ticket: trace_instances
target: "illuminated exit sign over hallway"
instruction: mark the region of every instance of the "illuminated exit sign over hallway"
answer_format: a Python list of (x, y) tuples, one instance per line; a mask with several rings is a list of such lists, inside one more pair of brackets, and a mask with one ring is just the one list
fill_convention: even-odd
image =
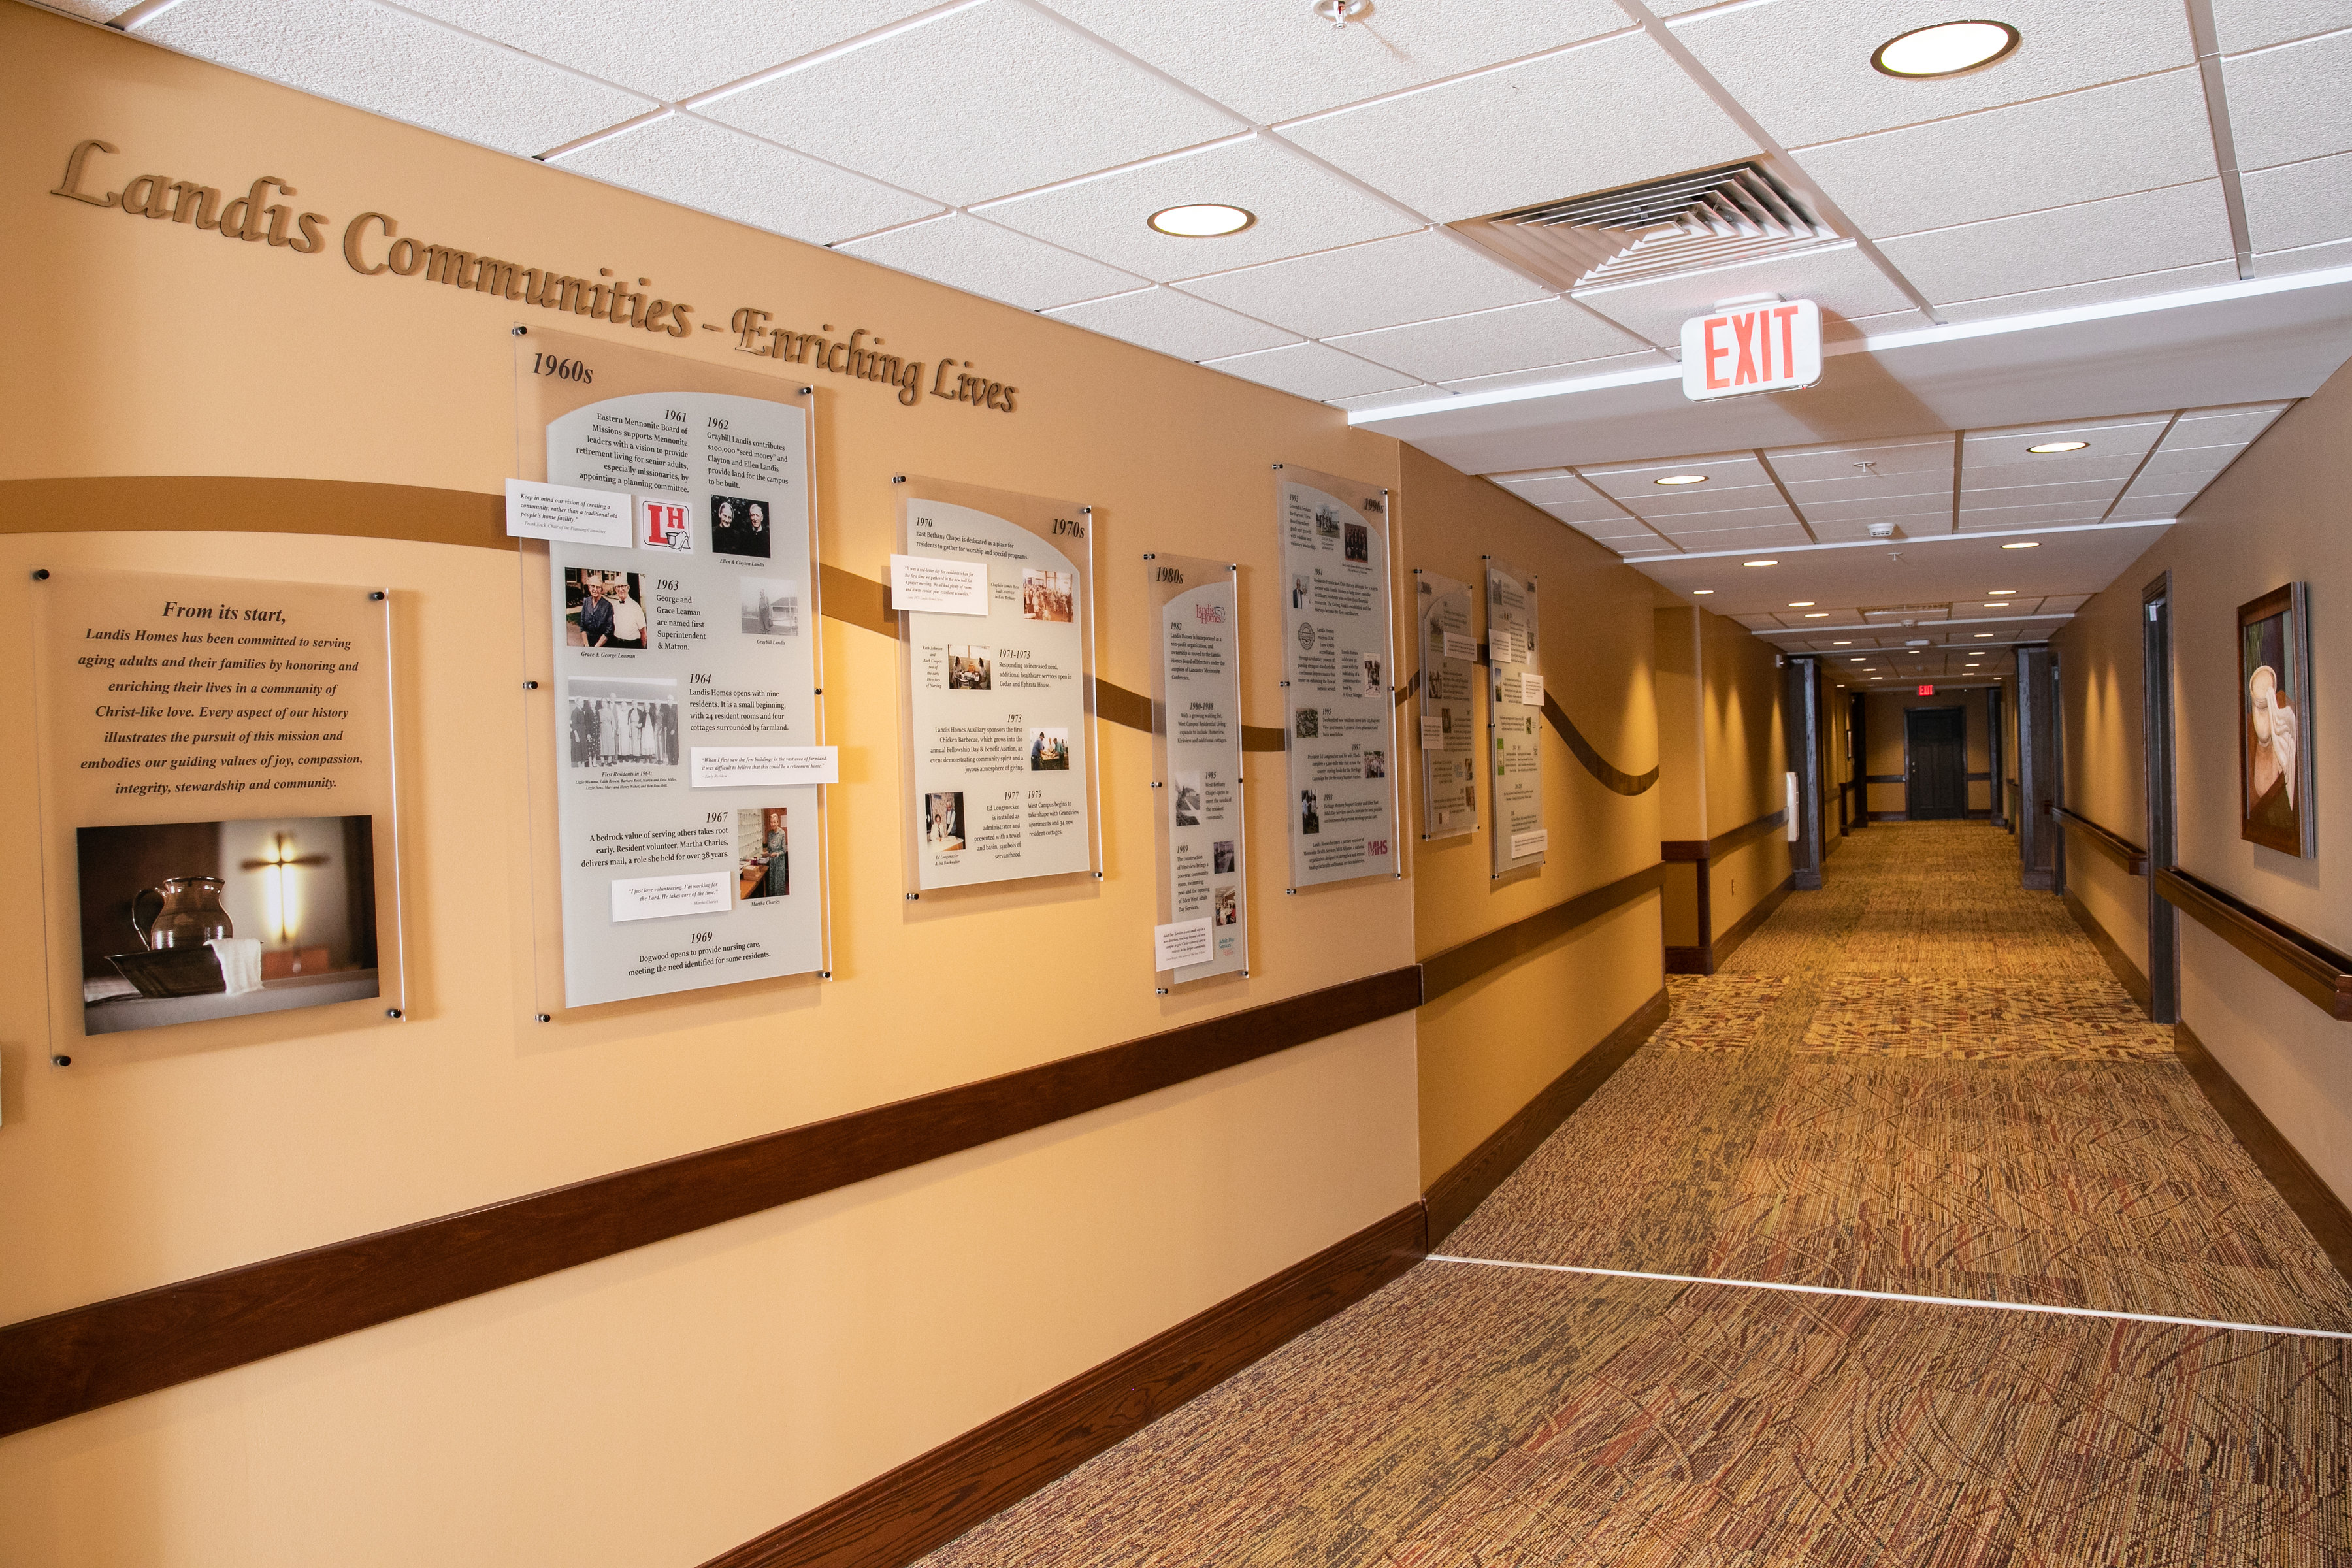
[(1925, 697), (1935, 695), (1936, 688), (1931, 684), (1923, 684), (1917, 687), (1916, 695)]
[(1822, 366), (1820, 308), (1811, 300), (1763, 300), (1718, 308), (1712, 313), (1685, 320), (1681, 328), (1682, 386), (1686, 398), (1699, 401), (1810, 386), (1820, 379)]

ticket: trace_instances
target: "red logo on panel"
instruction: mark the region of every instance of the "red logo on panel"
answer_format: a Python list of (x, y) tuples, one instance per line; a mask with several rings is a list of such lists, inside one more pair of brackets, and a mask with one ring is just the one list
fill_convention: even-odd
[(687, 510), (684, 506), (653, 501), (641, 502), (642, 542), (646, 548), (664, 549), (677, 552), (691, 552), (693, 546)]

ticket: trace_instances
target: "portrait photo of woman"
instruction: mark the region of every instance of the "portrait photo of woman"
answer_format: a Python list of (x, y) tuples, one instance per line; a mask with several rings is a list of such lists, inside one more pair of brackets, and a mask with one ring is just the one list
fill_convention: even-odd
[(2239, 607), (2242, 721), (2242, 838), (2297, 857), (2314, 854), (2314, 825), (2311, 819), (2312, 760), (2308, 745), (2309, 654), (2306, 596), (2302, 584), (2291, 584)]

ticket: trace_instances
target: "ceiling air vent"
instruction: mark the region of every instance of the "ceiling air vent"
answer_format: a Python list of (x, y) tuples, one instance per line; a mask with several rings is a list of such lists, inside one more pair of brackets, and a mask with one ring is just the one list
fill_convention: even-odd
[(1758, 163), (1748, 162), (1456, 223), (1452, 227), (1558, 288), (1575, 289), (1636, 281), (1821, 246), (1841, 238)]
[(1864, 616), (1875, 616), (1937, 614), (1948, 615), (1952, 607), (1949, 602), (1920, 603), (1882, 606), (1864, 606), (1859, 610)]

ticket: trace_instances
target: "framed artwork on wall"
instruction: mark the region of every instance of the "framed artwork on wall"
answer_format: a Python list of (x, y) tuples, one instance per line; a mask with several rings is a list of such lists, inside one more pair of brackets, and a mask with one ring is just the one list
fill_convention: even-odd
[(2292, 855), (2308, 858), (2315, 854), (2314, 767), (2311, 742), (2309, 595), (2307, 584), (2294, 582), (2237, 607), (2240, 653), (2242, 838)]

